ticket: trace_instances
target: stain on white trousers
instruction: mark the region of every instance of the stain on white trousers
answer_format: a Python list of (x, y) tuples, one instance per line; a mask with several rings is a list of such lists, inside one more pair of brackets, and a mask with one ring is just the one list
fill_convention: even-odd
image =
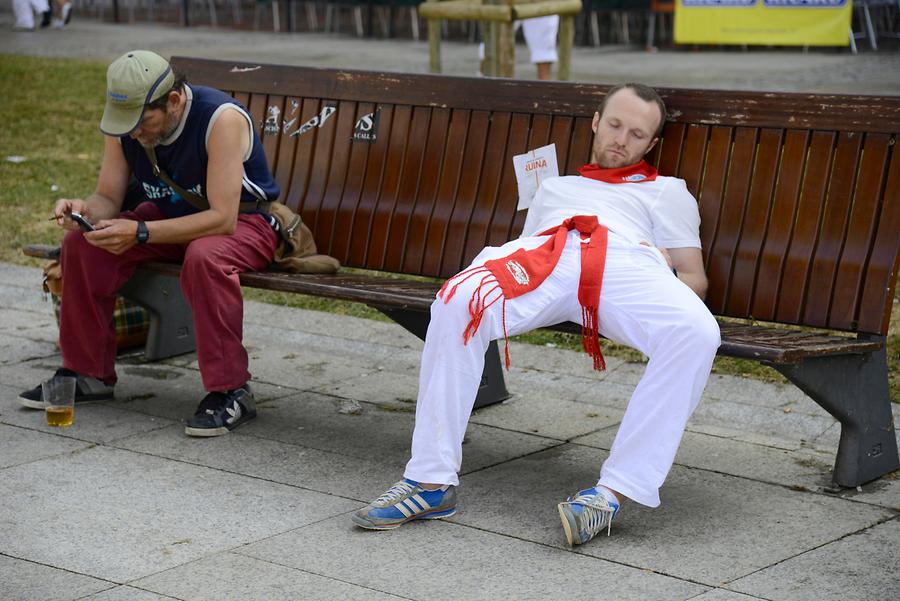
[[(645, 371), (630, 399), (607, 460), (603, 463), (598, 482), (641, 504), (652, 507), (659, 506), (659, 491), (671, 467), (687, 422), (701, 397), (720, 341), (719, 326), (699, 297), (674, 275), (657, 249), (635, 244), (610, 231), (599, 309), (600, 332), (606, 338), (637, 349), (650, 358)], [(411, 458), (406, 467), (405, 477), (421, 482), (457, 485), (462, 458), (462, 442), (483, 372), (485, 351), (491, 340), (503, 338), (502, 301), (488, 307), (478, 330), (468, 343), (463, 345), (463, 333), (470, 318), (467, 304), (482, 277), (473, 277), (462, 283), (449, 303), (437, 298), (431, 307), (431, 317), (422, 358)], [(554, 272), (536, 290), (505, 302), (506, 331), (510, 336), (565, 321), (581, 322), (582, 311), (577, 299), (581, 263), (580, 236), (573, 230)], [(548, 237), (519, 238), (500, 247), (485, 248), (473, 262), (473, 266), (507, 255), (519, 248), (536, 248)]]

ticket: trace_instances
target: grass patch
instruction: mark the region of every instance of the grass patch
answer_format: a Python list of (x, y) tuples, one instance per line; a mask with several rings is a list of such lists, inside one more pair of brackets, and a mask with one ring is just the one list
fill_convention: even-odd
[[(0, 55), (0, 118), (4, 126), (0, 141), (0, 200), (3, 218), (0, 222), (0, 261), (37, 266), (41, 261), (23, 256), (20, 249), (27, 244), (60, 242), (60, 229), (47, 220), (58, 197), (85, 197), (94, 190), (104, 143), (98, 125), (103, 108), (106, 64), (80, 60)], [(251, 300), (389, 322), (380, 312), (360, 304), (280, 292), (245, 289), (245, 297)], [(895, 402), (900, 401), (900, 299), (898, 290), (888, 336), (888, 356), (890, 395)], [(714, 364), (714, 373), (730, 374), (771, 382), (786, 382), (777, 372), (756, 362), (719, 357)], [(535, 331), (512, 340), (573, 350), (581, 349), (580, 337), (549, 331)], [(637, 351), (605, 340), (603, 348), (605, 354), (633, 362), (642, 362), (646, 359)], [(7, 162), (7, 156), (24, 156), (26, 160), (20, 163)]]

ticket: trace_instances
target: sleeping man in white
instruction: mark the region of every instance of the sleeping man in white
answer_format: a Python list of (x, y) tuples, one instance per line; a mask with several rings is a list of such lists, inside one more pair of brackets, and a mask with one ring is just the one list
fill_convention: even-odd
[(638, 83), (613, 87), (594, 115), (591, 163), (579, 169), (580, 174), (544, 180), (530, 208), (521, 237), (500, 247), (484, 248), (468, 269), (449, 279), (434, 302), (422, 360), (412, 452), (402, 480), (352, 516), (353, 523), (368, 529), (393, 529), (411, 520), (449, 517), (455, 513), (463, 439), (482, 374), (485, 351), (490, 341), (565, 321), (582, 322), (583, 344), (596, 369), (604, 369), (599, 336), (636, 348), (649, 358), (645, 373), (632, 394), (609, 455), (601, 467), (598, 481), (558, 504), (563, 531), (570, 545), (585, 543), (610, 525), (626, 498), (651, 508), (660, 505), (659, 491), (671, 467), (687, 421), (699, 401), (720, 342), (718, 325), (703, 302), (707, 284), (700, 246), (698, 205), (681, 179), (659, 175), (643, 158), (657, 143), (665, 120), (665, 106), (654, 90)]

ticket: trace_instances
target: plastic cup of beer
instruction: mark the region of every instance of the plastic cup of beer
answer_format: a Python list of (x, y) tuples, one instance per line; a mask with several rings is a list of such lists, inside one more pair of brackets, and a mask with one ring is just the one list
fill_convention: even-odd
[(68, 427), (73, 424), (74, 416), (74, 400), (76, 384), (76, 377), (55, 377), (42, 384), (42, 399), (45, 405), (47, 425), (57, 427)]

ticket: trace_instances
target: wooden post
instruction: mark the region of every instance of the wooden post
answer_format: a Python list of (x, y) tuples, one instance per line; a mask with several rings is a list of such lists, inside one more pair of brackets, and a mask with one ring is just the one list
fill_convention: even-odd
[(441, 73), (441, 55), (440, 51), (441, 39), (441, 19), (428, 19), (428, 34), (430, 62), (430, 72), (437, 74)]
[(495, 77), (499, 76), (499, 48), (498, 43), (499, 39), (498, 32), (498, 22), (494, 21), (485, 22), (485, 72), (484, 74), (491, 77)]
[(514, 75), (515, 61), (515, 48), (514, 50), (515, 38), (513, 32), (513, 27), (511, 22), (499, 22), (497, 25), (498, 33), (497, 37), (498, 57), (498, 68), (500, 77), (512, 78)]
[(560, 19), (559, 36), (559, 61), (557, 69), (558, 72), (557, 77), (559, 81), (566, 81), (570, 79), (571, 75), (571, 59), (574, 35), (574, 15), (562, 15)]

